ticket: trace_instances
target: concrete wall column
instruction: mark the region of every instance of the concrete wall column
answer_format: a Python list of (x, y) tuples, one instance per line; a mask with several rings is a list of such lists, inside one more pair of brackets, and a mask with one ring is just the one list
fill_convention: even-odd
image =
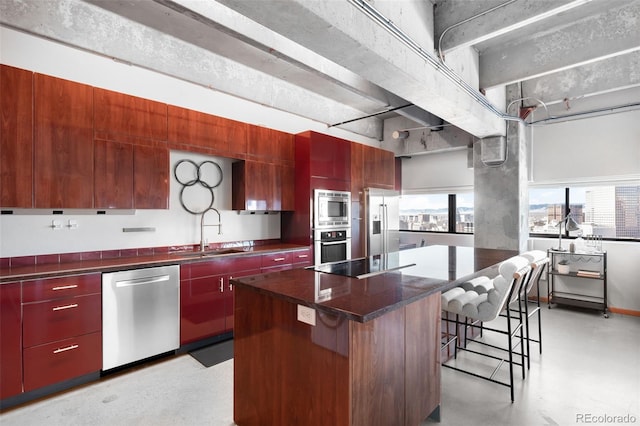
[[(527, 157), (530, 133), (523, 124), (516, 121), (507, 121), (507, 147), (506, 162), (495, 166), (485, 165), (481, 160), (481, 142), (474, 143), (474, 243), (474, 247), (508, 249), (526, 251), (528, 236), (528, 182)], [(506, 87), (507, 104), (520, 97), (520, 84), (514, 84)], [(517, 110), (518, 106), (514, 105), (510, 112)]]

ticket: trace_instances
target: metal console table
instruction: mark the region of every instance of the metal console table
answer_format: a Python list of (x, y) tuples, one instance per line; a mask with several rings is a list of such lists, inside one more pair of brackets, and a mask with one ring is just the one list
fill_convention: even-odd
[[(607, 251), (595, 251), (591, 252), (585, 251), (572, 252), (549, 249), (550, 266), (547, 271), (548, 293), (548, 306), (550, 310), (552, 304), (557, 304), (574, 306), (602, 311), (605, 318), (608, 318), (607, 287)], [(602, 288), (595, 287), (581, 280), (600, 281)]]

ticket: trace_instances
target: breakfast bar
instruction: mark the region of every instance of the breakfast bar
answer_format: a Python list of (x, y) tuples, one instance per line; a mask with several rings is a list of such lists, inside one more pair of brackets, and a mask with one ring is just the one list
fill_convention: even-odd
[(514, 251), (450, 246), (428, 246), (355, 260), (259, 275), (232, 280), (235, 287), (234, 330), (234, 420), (239, 426), (296, 424), (315, 425), (416, 425), (430, 416), (438, 421), (440, 413), (440, 294), (476, 275), (496, 276), (499, 262), (518, 254)]

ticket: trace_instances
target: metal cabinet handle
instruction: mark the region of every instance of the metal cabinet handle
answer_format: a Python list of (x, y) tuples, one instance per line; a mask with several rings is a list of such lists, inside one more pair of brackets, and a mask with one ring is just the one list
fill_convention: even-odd
[(302, 254), (297, 256), (299, 258), (306, 258), (309, 256), (306, 254)]
[(219, 280), (220, 284), (219, 286), (219, 290), (220, 292), (224, 292), (224, 281), (222, 277), (220, 277)]
[[(233, 289), (233, 285), (230, 281), (229, 283), (229, 291), (232, 291)], [(231, 276), (230, 275), (229, 280), (231, 280), (234, 278)]]
[(53, 291), (69, 289), (76, 288), (79, 286), (77, 285), (64, 285), (66, 286), (61, 286), (53, 287), (52, 289)]
[(58, 306), (51, 309), (54, 311), (57, 311), (69, 309), (78, 307), (78, 304), (76, 303), (67, 305), (62, 306)]
[(67, 347), (61, 348), (59, 348), (53, 351), (54, 354), (56, 354), (67, 351), (75, 349), (79, 347), (79, 345), (78, 344), (74, 344)]
[(273, 261), (276, 262), (283, 261), (286, 259), (283, 257), (281, 258), (274, 258)]

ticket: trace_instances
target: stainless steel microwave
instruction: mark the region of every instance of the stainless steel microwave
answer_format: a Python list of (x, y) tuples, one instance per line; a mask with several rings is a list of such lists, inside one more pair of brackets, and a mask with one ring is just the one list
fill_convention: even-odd
[(314, 227), (319, 229), (336, 228), (349, 228), (351, 225), (350, 211), (351, 207), (351, 193), (346, 191), (340, 191), (322, 190), (316, 189), (314, 192)]

